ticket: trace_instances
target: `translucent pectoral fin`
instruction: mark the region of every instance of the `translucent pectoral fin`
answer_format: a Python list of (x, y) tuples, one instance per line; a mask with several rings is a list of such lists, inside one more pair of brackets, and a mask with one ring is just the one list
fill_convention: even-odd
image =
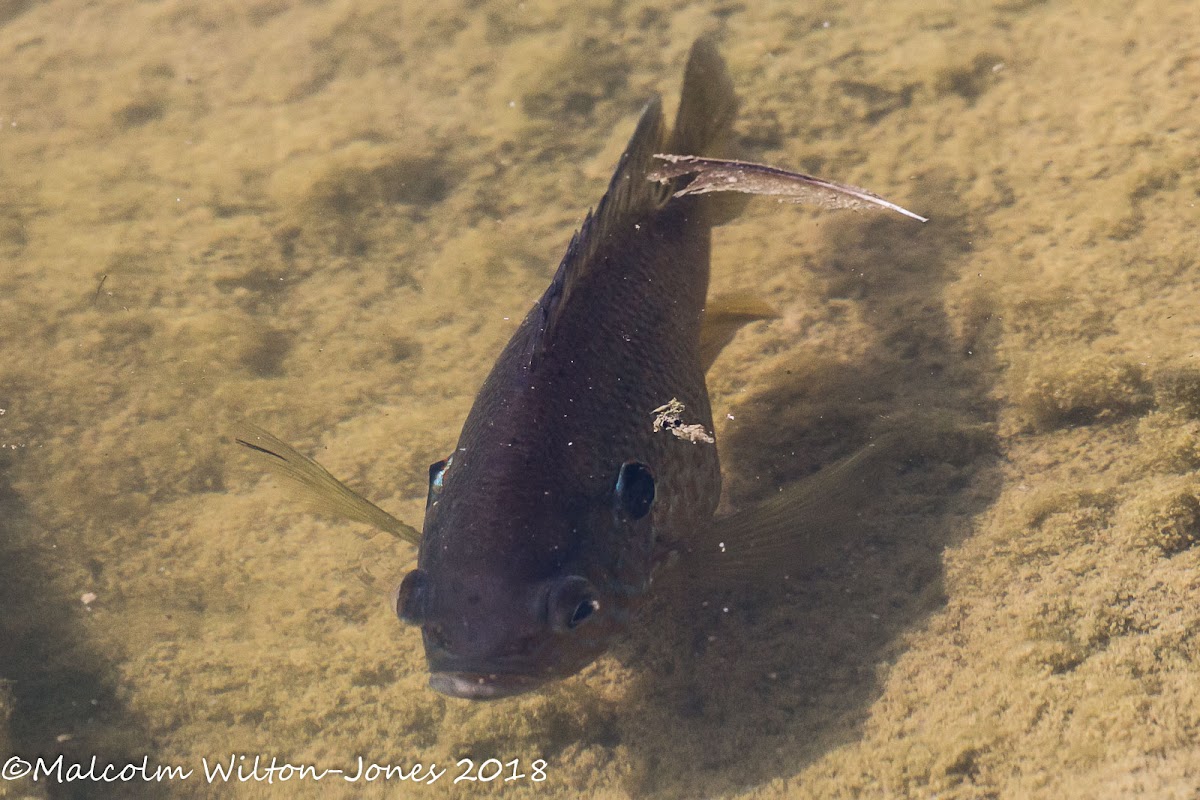
[(279, 477), (314, 511), (368, 524), (414, 545), (420, 542), (420, 532), (390, 514), (364, 498), (333, 476), (319, 464), (268, 432), (250, 423), (243, 421), (236, 424), (234, 441), (259, 456), (258, 461)]
[(857, 514), (867, 498), (876, 491), (888, 465), (894, 465), (903, 451), (896, 436), (883, 437), (854, 454), (780, 490), (778, 494), (759, 504), (718, 519), (688, 543), (685, 562), (688, 572), (698, 578), (737, 584), (756, 584), (793, 575), (821, 564), (831, 550), (862, 523)]
[(865, 189), (761, 164), (731, 160), (716, 159), (687, 155), (655, 154), (658, 165), (646, 175), (649, 180), (663, 183), (692, 174), (694, 179), (673, 194), (674, 198), (722, 191), (775, 197), (792, 202), (809, 204), (831, 209), (884, 209), (893, 211), (921, 222), (928, 220)]

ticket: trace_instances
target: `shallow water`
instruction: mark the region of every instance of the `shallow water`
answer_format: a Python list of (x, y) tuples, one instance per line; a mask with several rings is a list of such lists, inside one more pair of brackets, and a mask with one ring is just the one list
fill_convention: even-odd
[[(0, 718), (0, 758), (64, 754), (64, 763), (179, 765), (191, 778), (144, 783), (3, 781), (14, 796), (463, 796), (496, 791), (512, 797), (1185, 797), (1200, 791), (1200, 547), (1200, 283), (1196, 138), (1200, 57), (1189, 0), (1116, 2), (527, 3), (40, 3), (0, 2)], [(870, 214), (814, 212), (762, 202), (715, 235), (714, 290), (756, 289), (783, 317), (745, 330), (709, 373), (730, 507), (744, 506), (886, 431), (922, 432), (928, 442), (878, 486), (859, 533), (786, 590), (730, 596), (699, 586), (658, 598), (614, 655), (543, 693), (489, 705), (450, 700), (428, 690), (418, 633), (397, 623), (383, 596), (415, 554), (356, 527), (308, 516), (229, 441), (230, 422), (248, 417), (291, 441), (404, 520), (420, 520), (428, 464), (445, 456), (490, 362), (543, 287), (584, 211), (597, 201), (642, 104), (654, 90), (674, 104), (687, 47), (702, 32), (714, 32), (743, 100), (737, 143), (745, 156), (868, 187), (932, 219), (927, 225)], [(239, 757), (328, 770), (435, 762), (449, 773), (418, 789), (398, 778), (206, 782), (203, 763)], [(519, 762), (520, 780), (453, 784), (462, 757)]]

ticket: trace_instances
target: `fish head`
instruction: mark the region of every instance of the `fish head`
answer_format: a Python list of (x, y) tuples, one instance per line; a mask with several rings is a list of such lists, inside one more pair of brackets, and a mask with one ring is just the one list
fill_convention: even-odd
[(420, 625), (432, 688), (446, 695), (469, 699), (494, 699), (532, 691), (547, 682), (576, 673), (602, 653), (620, 625), (596, 586), (583, 575), (561, 575), (529, 586), (480, 574), (432, 579), (428, 571), (418, 568), (408, 574), (397, 590), (397, 611), (403, 620)]
[(431, 469), (431, 492), (418, 566), (407, 575), (394, 593), (394, 608), (401, 620), (421, 627), (431, 687), (444, 694), (467, 699), (494, 699), (523, 693), (576, 673), (597, 658), (627, 625), (632, 601), (647, 585), (653, 542), (652, 513), (655, 480), (648, 466), (632, 461), (620, 465), (606, 491), (587, 497), (544, 490), (507, 495), (503, 500), (482, 492), (455, 499), (454, 485)]

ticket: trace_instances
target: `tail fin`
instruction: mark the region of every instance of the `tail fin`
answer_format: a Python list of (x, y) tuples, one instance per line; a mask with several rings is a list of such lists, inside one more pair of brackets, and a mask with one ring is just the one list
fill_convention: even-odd
[(701, 37), (693, 44), (685, 72), (680, 104), (669, 146), (672, 153), (720, 157), (724, 155), (738, 106), (738, 101), (724, 61), (711, 41)]
[[(584, 276), (605, 263), (600, 254), (619, 232), (628, 230), (647, 214), (654, 213), (671, 201), (672, 193), (684, 188), (685, 180), (654, 181), (647, 178), (656, 165), (656, 155), (664, 152), (687, 155), (720, 155), (726, 146), (738, 103), (724, 62), (713, 44), (702, 37), (693, 44), (685, 75), (674, 133), (667, 139), (660, 98), (655, 97), (644, 108), (635, 131), (623, 153), (606, 192), (594, 213), (590, 213), (573, 239), (547, 291), (538, 303), (540, 332), (532, 343), (529, 365), (535, 365), (550, 341), (561, 311)], [(690, 201), (705, 209), (709, 223), (718, 225), (731, 219), (744, 207), (745, 197), (737, 193), (723, 193)]]
[[(703, 36), (693, 44), (686, 67), (680, 102), (673, 131), (669, 141), (669, 153), (717, 158), (728, 157), (733, 124), (739, 103), (725, 63), (712, 42)], [(746, 198), (735, 193), (729, 193), (722, 196), (707, 198), (704, 203), (713, 224), (722, 224), (735, 218), (746, 205)]]

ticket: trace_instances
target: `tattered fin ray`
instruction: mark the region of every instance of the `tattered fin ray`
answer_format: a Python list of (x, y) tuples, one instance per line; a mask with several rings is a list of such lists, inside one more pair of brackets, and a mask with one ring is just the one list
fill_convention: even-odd
[(333, 476), (319, 464), (268, 432), (249, 422), (242, 421), (235, 424), (235, 441), (258, 455), (257, 461), (286, 482), (313, 511), (371, 525), (396, 537), (415, 545), (420, 542), (420, 533), (416, 530), (364, 498)]
[(728, 292), (710, 298), (706, 304), (700, 334), (700, 352), (702, 369), (707, 372), (720, 354), (741, 328), (752, 322), (778, 318), (779, 314), (775, 308), (754, 294), (746, 292)]
[(793, 202), (809, 204), (828, 209), (884, 209), (893, 211), (921, 222), (929, 220), (864, 189), (757, 163), (697, 157), (689, 154), (657, 154), (657, 164), (647, 177), (652, 181), (667, 183), (689, 175), (696, 176), (683, 187), (675, 190), (673, 198), (716, 192), (731, 192), (775, 197)]
[(848, 457), (782, 489), (777, 495), (754, 506), (714, 520), (710, 526), (688, 541), (682, 560), (687, 572), (697, 579), (759, 584), (791, 575), (820, 564), (847, 533), (858, 525), (857, 511), (869, 495), (876, 491), (884, 470), (895, 463), (903, 451), (897, 435), (880, 438)]

